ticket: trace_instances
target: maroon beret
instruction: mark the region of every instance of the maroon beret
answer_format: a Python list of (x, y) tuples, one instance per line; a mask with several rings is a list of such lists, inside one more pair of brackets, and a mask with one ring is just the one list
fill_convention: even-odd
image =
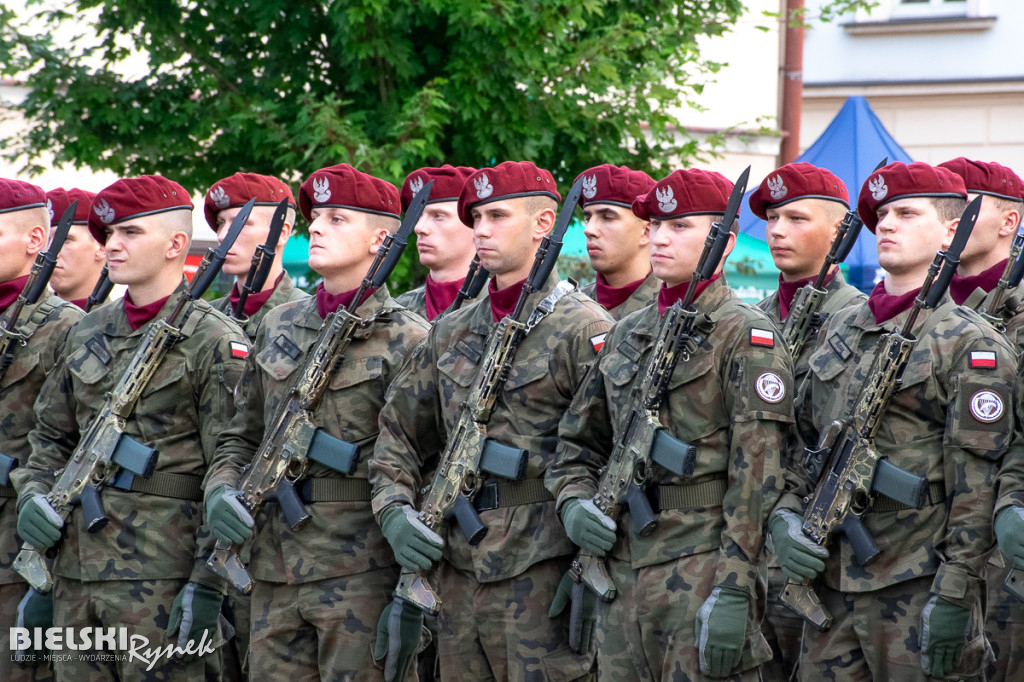
[(604, 164), (586, 170), (576, 178), (584, 178), (582, 191), (579, 202), (581, 208), (593, 203), (611, 204), (631, 209), (633, 202), (636, 197), (649, 191), (656, 185), (655, 181), (644, 172), (632, 170), (625, 166), (616, 167), (610, 164)]
[(216, 231), (217, 227), (216, 218), (219, 211), (233, 207), (241, 207), (255, 197), (255, 206), (277, 206), (283, 198), (288, 198), (290, 207), (295, 208), (295, 199), (289, 186), (277, 178), (253, 173), (236, 173), (231, 176), (220, 180), (211, 187), (204, 200), (204, 215), (209, 226)]
[(494, 167), (478, 170), (466, 179), (458, 200), (458, 216), (465, 225), (472, 227), (473, 223), (471, 209), (475, 206), (502, 200), (530, 196), (547, 196), (558, 202), (561, 198), (551, 173), (527, 161), (518, 162), (506, 161)]
[(469, 167), (454, 167), (450, 165), (445, 165), (439, 168), (422, 168), (412, 172), (406, 178), (401, 189), (401, 205), (403, 213), (407, 210), (413, 198), (430, 179), (434, 181), (428, 203), (457, 201), (467, 178), (477, 171)]
[(766, 210), (787, 204), (796, 200), (812, 198), (836, 201), (849, 208), (849, 198), (847, 189), (843, 181), (830, 171), (804, 162), (786, 164), (769, 174), (751, 194), (748, 201), (751, 211), (762, 220), (767, 220)]
[(915, 162), (908, 165), (901, 162), (893, 162), (872, 173), (865, 182), (861, 189), (858, 202), (858, 213), (865, 226), (874, 234), (878, 220), (876, 212), (877, 207), (898, 199), (917, 197), (946, 198), (957, 198), (966, 199), (966, 190), (963, 180), (955, 173), (945, 168), (937, 167), (921, 162)]
[(665, 220), (694, 215), (721, 214), (725, 212), (734, 183), (719, 173), (697, 169), (675, 170), (646, 193), (636, 197), (632, 204), (633, 213), (642, 220), (660, 219)]
[(994, 162), (985, 162), (969, 160), (963, 157), (959, 157), (942, 163), (937, 167), (947, 169), (955, 173), (963, 179), (966, 190), (970, 193), (986, 194), (1011, 201), (1021, 201), (1022, 185), (1021, 180), (1013, 170)]
[(179, 184), (162, 176), (154, 175), (145, 175), (139, 177), (119, 180), (100, 191), (93, 199), (89, 223), (89, 229), (94, 238), (103, 245), (107, 242), (106, 227), (132, 219), (176, 210), (193, 209), (193, 204), (188, 192)]
[(0, 213), (4, 213), (32, 208), (46, 207), (46, 193), (39, 187), (33, 184), (13, 179), (0, 178)]
[(393, 184), (362, 172), (347, 164), (340, 164), (314, 171), (301, 186), (299, 196), (299, 208), (307, 221), (312, 222), (311, 211), (315, 208), (343, 208), (395, 218), (399, 218), (400, 202), (398, 190)]
[(50, 215), (50, 226), (56, 226), (65, 211), (74, 201), (78, 201), (73, 220), (73, 224), (80, 225), (87, 225), (90, 218), (92, 202), (96, 195), (95, 193), (75, 188), (67, 189), (60, 188), (46, 192), (47, 204)]

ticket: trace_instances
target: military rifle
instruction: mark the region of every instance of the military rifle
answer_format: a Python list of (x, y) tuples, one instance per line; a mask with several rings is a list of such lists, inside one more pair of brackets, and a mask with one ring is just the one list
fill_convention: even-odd
[(458, 292), (456, 297), (452, 303), (438, 318), (459, 310), (465, 301), (473, 299), (477, 297), (491, 274), (486, 269), (481, 266), (478, 254), (474, 255), (465, 278), (463, 285)]
[[(634, 530), (641, 536), (647, 536), (656, 528), (657, 520), (646, 495), (646, 486), (656, 464), (685, 479), (692, 477), (696, 462), (696, 448), (673, 437), (660, 422), (660, 411), (667, 395), (669, 382), (679, 362), (687, 362), (691, 354), (712, 330), (714, 325), (706, 315), (699, 314), (693, 303), (701, 283), (710, 279), (719, 267), (731, 233), (730, 227), (737, 217), (750, 171), (749, 166), (735, 184), (722, 220), (712, 225), (683, 300), (675, 303), (664, 312), (656, 340), (641, 370), (631, 385), (623, 424), (620, 428), (592, 501), (596, 508), (613, 521), (617, 521), (625, 507), (629, 508)], [(602, 601), (611, 602), (618, 592), (609, 575), (603, 558), (581, 549), (568, 571), (574, 582), (570, 620), (570, 646), (578, 650), (580, 634), (579, 619), (585, 583)]]
[(94, 307), (106, 301), (110, 294), (114, 286), (109, 277), (109, 266), (105, 264), (101, 271), (100, 276), (93, 290), (87, 299), (84, 309), (86, 313), (90, 312)]
[[(881, 337), (873, 363), (850, 415), (831, 424), (816, 449), (806, 449), (804, 465), (812, 480), (817, 480), (815, 489), (807, 500), (801, 531), (819, 546), (827, 547), (835, 532), (844, 533), (859, 565), (866, 566), (881, 553), (861, 519), (870, 509), (876, 494), (882, 494), (917, 510), (927, 502), (928, 484), (923, 477), (907, 472), (880, 456), (874, 445), (876, 435), (891, 398), (901, 385), (903, 373), (919, 340), (913, 333), (917, 318), (922, 310), (935, 308), (945, 294), (980, 211), (980, 196), (964, 212), (950, 247), (937, 253), (904, 325)], [(785, 585), (779, 599), (782, 604), (802, 617), (818, 630), (826, 631), (833, 619), (821, 603), (809, 581), (790, 581)]]
[(248, 319), (244, 312), (245, 303), (249, 295), (261, 291), (269, 275), (276, 254), (275, 250), (281, 234), (289, 206), (289, 198), (284, 198), (276, 207), (271, 221), (266, 241), (258, 246), (252, 258), (246, 280), (239, 293), (239, 298), (231, 312), (231, 317), (239, 321), (244, 321)]
[(987, 298), (983, 307), (978, 312), (1002, 334), (1006, 331), (1004, 319), (1000, 311), (1008, 292), (1018, 286), (1024, 276), (1024, 233), (1018, 232), (1012, 242), (1009, 258), (999, 281)]
[[(219, 273), (228, 251), (245, 223), (254, 201), (250, 201), (235, 218), (225, 240), (216, 250), (210, 248), (174, 309), (166, 318), (150, 323), (140, 342), (139, 347), (116, 386), (106, 397), (102, 406), (90, 423), (66, 465), (56, 473), (56, 481), (45, 499), (65, 522), (77, 504), (81, 506), (87, 530), (93, 534), (102, 529), (108, 522), (100, 497), (100, 487), (119, 481), (129, 481), (134, 474), (150, 479), (155, 469), (158, 454), (155, 450), (135, 440), (125, 432), (125, 424), (146, 386), (181, 335), (180, 329), (175, 326), (188, 305), (200, 297)], [(12, 567), (40, 592), (49, 592), (52, 588), (52, 578), (41, 551), (25, 542)]]
[[(276, 412), (252, 461), (243, 471), (237, 486), (239, 502), (251, 516), (255, 516), (270, 497), (276, 499), (286, 522), (294, 531), (302, 528), (312, 519), (296, 490), (296, 486), (305, 476), (312, 461), (345, 475), (354, 473), (358, 461), (359, 447), (330, 435), (314, 423), (313, 414), (319, 407), (335, 369), (341, 364), (348, 346), (357, 331), (368, 323), (355, 313), (366, 294), (384, 284), (402, 255), (409, 237), (429, 199), (434, 181), (429, 181), (414, 197), (397, 234), (388, 235), (378, 249), (376, 256), (349, 305), (328, 315), (304, 364)], [(218, 540), (206, 567), (245, 594), (251, 593), (254, 583), (240, 556), (241, 545)]]
[[(475, 547), (488, 532), (471, 501), (483, 486), (483, 473), (521, 481), (525, 475), (527, 451), (498, 443), (487, 436), (487, 425), (497, 401), (513, 368), (516, 352), (529, 331), (553, 309), (554, 294), (541, 303), (526, 322), (520, 321), (527, 299), (545, 286), (562, 246), (562, 238), (571, 221), (573, 212), (582, 190), (582, 179), (574, 184), (563, 204), (551, 233), (543, 239), (536, 253), (534, 262), (513, 311), (502, 319), (488, 335), (483, 356), (467, 397), (461, 406), (456, 424), (450, 432), (436, 472), (420, 506), (419, 521), (441, 536), (449, 514), (454, 516), (467, 542)], [(422, 572), (403, 569), (393, 595), (396, 601), (406, 603), (426, 613), (437, 614), (442, 602)]]

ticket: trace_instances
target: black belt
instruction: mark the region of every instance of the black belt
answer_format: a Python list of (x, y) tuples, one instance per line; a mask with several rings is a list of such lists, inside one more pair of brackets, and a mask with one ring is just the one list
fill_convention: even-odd
[(116, 488), (127, 491), (198, 502), (203, 499), (202, 486), (202, 477), (159, 472), (155, 472), (149, 479), (131, 473), (123, 469), (120, 474), (115, 477), (111, 485)]
[(554, 497), (544, 486), (543, 479), (530, 479), (525, 481), (511, 482), (492, 482), (484, 484), (474, 499), (474, 507), (479, 511), (486, 511), (495, 509), (543, 502), (554, 501)]
[(297, 488), (300, 499), (305, 503), (351, 501), (371, 501), (371, 487), (367, 479), (332, 477), (315, 477), (304, 480)]
[[(883, 512), (906, 511), (914, 508), (881, 494), (875, 498), (870, 509), (875, 512)], [(924, 506), (931, 506), (945, 503), (946, 499), (944, 483), (934, 482), (929, 484), (928, 489), (928, 498)]]
[(17, 498), (18, 496), (13, 486), (7, 485), (0, 485), (0, 498)]
[(715, 478), (697, 483), (681, 485), (653, 485), (648, 487), (648, 497), (655, 512), (670, 510), (692, 509), (721, 506), (727, 489), (727, 480), (723, 478)]

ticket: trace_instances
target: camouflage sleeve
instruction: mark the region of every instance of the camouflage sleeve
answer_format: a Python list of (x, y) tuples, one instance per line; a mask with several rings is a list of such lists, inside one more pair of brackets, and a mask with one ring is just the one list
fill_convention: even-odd
[(1013, 440), (1004, 457), (999, 474), (998, 489), (998, 497), (995, 505), (993, 519), (1004, 509), (1009, 506), (1016, 506), (1024, 508), (1024, 381), (1017, 381), (1014, 386), (1015, 416), (1014, 426), (1015, 430)]
[(265, 388), (256, 360), (265, 340), (264, 329), (261, 325), (254, 344), (249, 350), (241, 376), (236, 385), (233, 397), (234, 413), (230, 421), (217, 438), (216, 449), (204, 486), (207, 491), (220, 484), (238, 486), (243, 466), (249, 463), (261, 444), (264, 436), (265, 426), (264, 406)]
[(577, 332), (572, 338), (569, 348), (569, 359), (565, 364), (567, 368), (570, 391), (570, 398), (574, 396), (582, 385), (588, 371), (595, 363), (599, 351), (603, 346), (613, 323), (612, 319), (606, 311), (597, 307), (593, 302), (589, 304), (595, 307), (600, 316), (581, 325)]
[(1014, 352), (1003, 339), (988, 334), (953, 355), (948, 383), (948, 399), (943, 447), (943, 473), (946, 487), (948, 516), (944, 541), (937, 545), (941, 563), (934, 579), (931, 592), (968, 609), (985, 597), (985, 565), (994, 542), (992, 512), (996, 499), (996, 477), (1000, 462), (1010, 446), (1014, 430), (1013, 386), (1016, 378), (1016, 360)]
[(436, 327), (408, 355), (386, 392), (384, 405), (379, 416), (379, 433), (370, 462), (368, 476), (372, 489), (372, 508), (376, 516), (385, 508), (396, 503), (416, 504), (417, 490), (421, 487), (424, 462), (443, 450), (445, 432), (437, 386), (435, 348)]
[[(770, 347), (752, 344), (752, 326), (747, 325), (730, 353), (725, 356), (724, 392), (726, 405), (733, 423), (729, 439), (727, 486), (722, 505), (725, 527), (722, 531), (715, 585), (739, 588), (755, 598), (759, 558), (764, 544), (764, 528), (769, 514), (778, 500), (783, 483), (782, 455), (794, 420), (793, 407), (792, 365), (788, 353), (780, 343)], [(764, 321), (756, 320), (753, 324), (763, 326)]]

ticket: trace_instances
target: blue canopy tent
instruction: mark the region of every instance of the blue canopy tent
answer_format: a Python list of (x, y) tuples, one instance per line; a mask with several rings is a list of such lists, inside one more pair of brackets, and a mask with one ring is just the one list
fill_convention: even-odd
[[(911, 159), (886, 130), (863, 97), (855, 96), (849, 98), (823, 133), (796, 161), (806, 162), (832, 171), (846, 183), (854, 209), (861, 186), (880, 161), (887, 156), (889, 162), (898, 161), (910, 163)], [(849, 282), (863, 291), (869, 292), (875, 283), (878, 265), (874, 236), (864, 229), (846, 261)], [(741, 217), (741, 232), (766, 242), (766, 223), (750, 213), (747, 208), (752, 189), (745, 197)]]

